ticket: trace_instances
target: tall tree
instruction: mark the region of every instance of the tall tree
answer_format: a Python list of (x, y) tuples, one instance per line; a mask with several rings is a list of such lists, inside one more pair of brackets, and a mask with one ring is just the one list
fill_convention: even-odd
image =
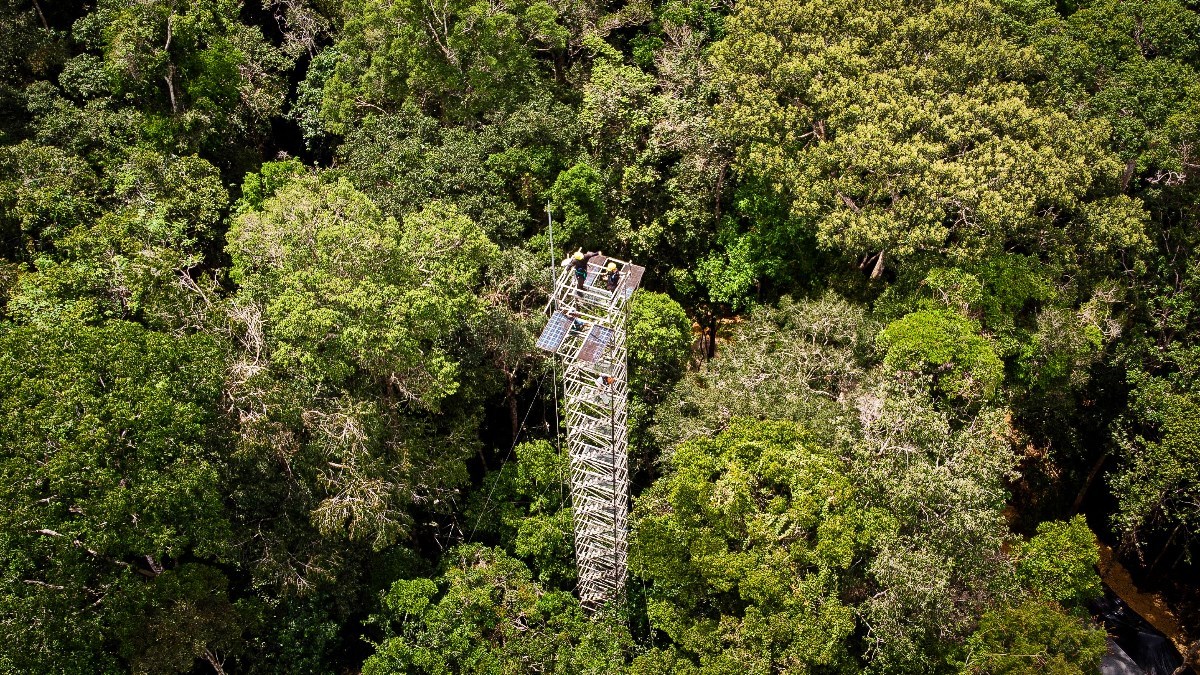
[(690, 440), (672, 452), (669, 471), (636, 501), (630, 563), (633, 573), (648, 582), (647, 609), (651, 626), (667, 635), (672, 643), (642, 659), (680, 658), (699, 667), (700, 673), (764, 672), (790, 668), (810, 668), (833, 672), (854, 672), (854, 660), (848, 647), (856, 625), (854, 610), (841, 599), (864, 581), (859, 574), (867, 546), (887, 517), (886, 510), (860, 510), (854, 497), (854, 487), (839, 459), (792, 423), (740, 420), (715, 438)]
[(565, 49), (569, 33), (561, 23), (560, 11), (549, 3), (517, 1), (488, 4), (457, 0), (437, 4), (413, 1), (352, 0), (343, 9), (345, 21), (331, 57), (332, 67), (324, 83), (320, 115), (327, 130), (340, 135), (349, 132), (367, 111), (395, 111), (408, 100), (432, 113), (452, 119), (468, 119), (496, 108), (505, 108), (548, 93), (556, 62), (546, 56)]
[(726, 38), (714, 48), (715, 78), (725, 93), (717, 108), (716, 127), (737, 147), (738, 170), (782, 196), (790, 208), (789, 235), (797, 241), (810, 231), (822, 246), (853, 260), (873, 277), (923, 252), (961, 263), (1004, 251), (1025, 250), (1074, 265), (1079, 255), (1106, 258), (1143, 242), (1141, 203), (1114, 193), (1122, 169), (1118, 158), (1104, 147), (1105, 124), (1078, 121), (1052, 108), (1038, 106), (1026, 83), (1038, 77), (1040, 63), (1036, 54), (1017, 45), (1003, 6), (995, 3), (891, 2), (865, 8), (833, 2), (783, 2), (758, 0), (745, 3), (728, 21)]
[[(459, 335), (476, 331), (488, 317), (478, 292), (496, 249), (476, 224), (445, 205), (433, 204), (401, 223), (383, 216), (376, 206), (343, 179), (326, 182), (315, 176), (300, 175), (286, 181), (257, 209), (241, 214), (229, 237), (234, 279), (241, 285), (228, 310), (238, 323), (243, 348), (228, 387), (240, 427), (241, 446), (252, 472), (265, 472), (287, 498), (287, 515), (302, 522), (272, 531), (285, 539), (303, 531), (308, 518), (322, 536), (368, 542), (377, 551), (410, 534), (412, 504), (444, 504), (466, 478), (465, 458), (474, 450), (477, 408), (488, 383), (467, 381), (459, 361)], [(310, 584), (285, 554), (262, 568), (282, 584)], [(279, 544), (281, 552), (298, 545), (316, 558), (337, 557), (336, 547), (302, 540)], [(273, 520), (268, 501), (254, 517)], [(320, 579), (331, 563), (311, 565)]]
[(131, 667), (166, 672), (188, 672), (196, 659), (216, 659), (219, 653), (237, 647), (242, 621), (227, 594), (223, 568), (233, 560), (233, 526), (224, 488), (228, 437), (220, 421), (219, 406), (226, 352), (209, 337), (171, 338), (122, 321), (98, 329), (62, 322), (50, 327), (6, 328), (0, 336), (0, 406), (5, 411), (0, 426), (0, 491), (7, 506), (0, 520), (0, 560), (5, 590), (0, 595), (0, 621), (10, 639), (0, 646), (0, 667), (23, 672), (127, 672)]

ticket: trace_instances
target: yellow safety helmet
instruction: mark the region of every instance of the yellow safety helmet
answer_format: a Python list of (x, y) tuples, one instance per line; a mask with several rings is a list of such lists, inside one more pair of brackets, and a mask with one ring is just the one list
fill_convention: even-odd
[(582, 252), (580, 251), (576, 251), (573, 256), (575, 260), (583, 260), (584, 256)]
[(606, 269), (610, 272), (616, 271), (618, 266), (614, 263), (610, 262), (607, 266)]

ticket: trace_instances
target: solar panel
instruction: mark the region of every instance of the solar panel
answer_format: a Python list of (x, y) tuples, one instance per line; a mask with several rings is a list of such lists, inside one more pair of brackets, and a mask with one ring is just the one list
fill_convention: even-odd
[(589, 260), (588, 276), (585, 282), (585, 287), (591, 287), (598, 277), (603, 274), (604, 267), (608, 260), (607, 256), (598, 255)]
[(573, 322), (572, 318), (560, 312), (556, 312), (550, 318), (537, 341), (536, 346), (550, 352), (555, 352), (561, 346), (567, 335)]
[(613, 336), (613, 329), (602, 326), (594, 325), (589, 333), (578, 355), (578, 360), (589, 362), (595, 362), (599, 357)]
[(620, 291), (624, 294), (625, 299), (629, 299), (639, 286), (646, 268), (631, 263), (626, 265), (622, 271), (622, 280), (623, 284)]

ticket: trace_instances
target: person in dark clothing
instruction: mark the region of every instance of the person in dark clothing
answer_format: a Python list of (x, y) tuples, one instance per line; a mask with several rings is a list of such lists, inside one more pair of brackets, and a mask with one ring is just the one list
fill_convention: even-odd
[(577, 312), (568, 312), (564, 311), (563, 313), (572, 320), (572, 325), (570, 329), (572, 331), (581, 331), (589, 325), (579, 317), (583, 316)]
[(620, 273), (618, 270), (616, 263), (610, 262), (607, 266), (605, 276), (606, 289), (611, 293), (615, 292), (620, 282)]
[(583, 253), (580, 248), (573, 256), (572, 266), (573, 266), (577, 284), (577, 288), (583, 289), (588, 275), (587, 265), (592, 258), (602, 254), (600, 251)]

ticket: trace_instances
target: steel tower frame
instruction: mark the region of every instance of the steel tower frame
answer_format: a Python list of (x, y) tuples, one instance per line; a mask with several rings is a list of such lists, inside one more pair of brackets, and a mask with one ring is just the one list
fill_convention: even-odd
[[(590, 612), (623, 597), (626, 580), (629, 488), (627, 421), (627, 379), (625, 331), (629, 300), (640, 283), (645, 268), (623, 261), (597, 256), (588, 262), (586, 281), (579, 288), (573, 267), (568, 264), (557, 276), (549, 304), (550, 318), (536, 345), (555, 354), (564, 361), (563, 383), (578, 582), (581, 605)], [(620, 278), (615, 291), (607, 291), (604, 267), (611, 262), (619, 266)]]

